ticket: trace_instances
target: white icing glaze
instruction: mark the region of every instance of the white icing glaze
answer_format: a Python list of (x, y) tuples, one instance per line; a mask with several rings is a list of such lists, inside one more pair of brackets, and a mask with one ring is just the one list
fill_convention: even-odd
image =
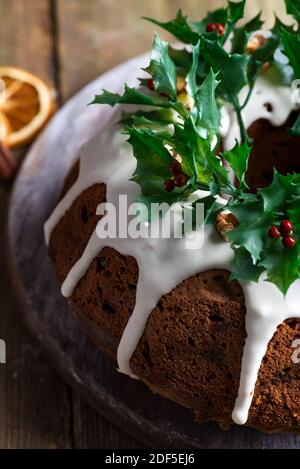
[[(251, 98), (246, 106), (242, 111), (242, 115), (246, 128), (250, 127), (252, 123), (259, 119), (265, 119), (275, 126), (280, 126), (284, 124), (292, 111), (298, 108), (293, 101), (291, 88), (281, 85), (279, 77), (274, 68), (270, 68), (263, 76), (259, 77), (255, 85)], [(231, 126), (227, 135), (224, 141), (224, 146), (226, 150), (232, 148), (235, 144), (236, 140), (240, 140), (240, 131), (236, 116), (232, 108), (228, 108), (231, 120)], [(240, 102), (244, 103), (248, 92), (248, 88), (244, 88), (240, 95)], [(270, 104), (272, 111), (268, 110)], [(228, 122), (222, 125), (228, 126)]]
[(251, 282), (243, 286), (247, 310), (246, 319), (246, 325), (247, 337), (243, 355), (241, 376), (240, 381), (240, 387), (238, 396), (233, 414), (233, 420), (238, 424), (242, 425), (247, 422), (249, 410), (251, 405), (258, 374), (261, 363), (267, 350), (268, 345), (275, 333), (278, 327), (286, 320), (292, 318), (300, 318), (300, 279), (293, 283), (285, 297), (274, 284), (265, 281), (265, 275), (262, 276), (258, 284)]
[[(79, 281), (84, 276), (95, 257), (107, 246), (112, 247), (122, 254), (134, 256), (139, 266), (139, 275), (135, 308), (122, 336), (118, 350), (118, 362), (120, 371), (134, 377), (130, 367), (130, 360), (144, 331), (149, 315), (161, 297), (169, 292), (186, 279), (200, 272), (214, 268), (223, 268), (228, 269), (233, 253), (228, 243), (223, 242), (212, 226), (204, 226), (204, 240), (199, 237), (199, 250), (186, 250), (187, 239), (100, 239), (98, 235), (105, 227), (105, 215), (100, 221), (82, 256), (70, 271), (62, 287), (62, 293), (67, 297), (71, 296)], [(243, 285), (247, 310), (246, 321), (247, 338), (243, 355), (240, 388), (232, 419), (238, 424), (246, 424), (261, 363), (269, 343), (280, 324), (290, 317), (300, 317), (297, 307), (300, 302), (300, 280), (294, 283), (285, 298), (274, 285), (266, 282), (263, 275), (259, 282)], [(139, 193), (139, 188), (134, 182), (130, 182), (136, 163), (129, 146), (112, 125), (82, 147), (79, 178), (64, 198), (58, 205), (45, 225), (45, 237), (48, 244), (53, 229), (79, 195), (86, 189), (95, 183), (104, 182), (107, 187), (107, 201), (118, 207), (118, 194), (127, 194), (130, 202), (135, 201)], [(269, 82), (271, 71), (267, 75), (258, 79), (252, 97), (242, 113), (248, 127), (259, 118), (268, 119), (273, 125), (280, 125), (284, 123), (295, 106), (291, 98), (290, 90), (273, 82), (272, 87)], [(232, 110), (228, 107), (222, 111), (222, 132), (225, 148), (230, 149), (240, 137), (238, 124)], [(272, 112), (268, 112), (265, 106), (266, 102), (272, 105)], [(247, 92), (246, 88), (241, 94), (241, 103), (245, 98)], [(199, 197), (206, 195), (202, 192)]]

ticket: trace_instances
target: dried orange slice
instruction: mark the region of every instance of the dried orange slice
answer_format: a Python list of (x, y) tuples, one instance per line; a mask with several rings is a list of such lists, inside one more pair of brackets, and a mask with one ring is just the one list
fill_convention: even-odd
[(21, 69), (13, 67), (0, 67), (0, 140), (12, 148), (20, 146), (30, 142), (46, 123), (53, 112), (55, 108), (53, 94), (48, 86), (41, 80), (37, 77)]

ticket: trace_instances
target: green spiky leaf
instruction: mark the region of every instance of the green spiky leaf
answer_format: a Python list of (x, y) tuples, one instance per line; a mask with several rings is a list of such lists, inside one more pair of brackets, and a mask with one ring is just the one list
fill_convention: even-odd
[(94, 99), (90, 104), (106, 104), (112, 107), (118, 104), (123, 104), (136, 105), (156, 107), (165, 108), (172, 108), (176, 111), (183, 116), (187, 116), (188, 114), (186, 110), (182, 104), (178, 102), (171, 101), (166, 98), (154, 96), (149, 96), (134, 88), (131, 88), (125, 85), (125, 91), (123, 95), (122, 95), (104, 90), (101, 95), (96, 95)]
[(249, 252), (243, 247), (234, 248), (235, 256), (231, 264), (231, 268), (232, 272), (230, 280), (237, 280), (243, 283), (252, 282), (258, 282), (259, 279), (265, 268), (253, 264), (252, 258)]
[(177, 38), (184, 43), (190, 43), (195, 45), (199, 40), (199, 34), (192, 29), (187, 21), (187, 17), (183, 14), (182, 10), (179, 10), (176, 16), (173, 20), (166, 22), (161, 22), (149, 17), (144, 17), (145, 20), (149, 21), (174, 35)]
[(215, 73), (219, 73), (218, 77), (220, 78), (221, 82), (220, 87), (226, 96), (236, 96), (244, 86), (248, 84), (247, 69), (248, 69), (249, 57), (244, 55), (236, 54), (228, 54), (218, 42), (213, 41), (203, 38), (201, 42), (201, 50), (204, 57), (209, 66), (212, 67)]
[(154, 86), (156, 91), (161, 94), (165, 94), (169, 96), (174, 100), (176, 100), (177, 90), (177, 76), (176, 67), (169, 55), (169, 44), (161, 40), (156, 33), (155, 35), (151, 57), (150, 66), (145, 70), (153, 77)]
[(280, 240), (275, 240), (270, 243), (269, 248), (265, 252), (265, 258), (259, 265), (267, 271), (267, 275), (268, 281), (275, 284), (285, 296), (293, 282), (299, 278), (299, 263), (300, 249), (299, 245), (292, 249), (288, 249), (284, 247)]
[(246, 143), (241, 145), (237, 142), (235, 146), (232, 150), (224, 152), (222, 156), (229, 163), (235, 174), (239, 182), (242, 189), (245, 189), (247, 186), (245, 178), (246, 178), (246, 173), (248, 168), (248, 164), (249, 158), (252, 148)]
[(283, 29), (280, 34), (281, 39), (283, 46), (283, 50), (284, 54), (288, 57), (290, 64), (294, 70), (295, 78), (300, 78), (300, 35), (295, 33), (291, 33)]
[(195, 102), (196, 113), (193, 113), (193, 117), (195, 118), (196, 125), (205, 129), (208, 131), (208, 134), (218, 135), (220, 130), (220, 111), (216, 99), (216, 90), (220, 83), (217, 79), (218, 74), (215, 74), (211, 68), (210, 72), (202, 84), (198, 89), (195, 95), (193, 95)]
[(240, 225), (232, 231), (228, 233), (228, 237), (234, 244), (245, 248), (250, 254), (254, 265), (260, 260), (267, 240), (268, 240), (268, 231), (270, 227), (274, 222), (275, 216), (271, 213), (264, 213), (262, 212), (261, 216), (256, 220), (249, 223)]

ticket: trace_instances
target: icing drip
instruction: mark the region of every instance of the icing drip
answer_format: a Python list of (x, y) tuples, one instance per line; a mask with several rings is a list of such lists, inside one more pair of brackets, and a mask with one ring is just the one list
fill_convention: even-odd
[[(104, 215), (91, 237), (82, 256), (70, 271), (62, 287), (63, 296), (69, 297), (89, 268), (94, 259), (104, 247), (111, 247), (122, 254), (135, 257), (139, 268), (139, 275), (135, 308), (127, 324), (118, 348), (118, 363), (120, 371), (134, 377), (130, 364), (130, 360), (142, 336), (150, 314), (162, 296), (168, 293), (186, 279), (200, 272), (214, 268), (228, 269), (233, 253), (228, 243), (224, 243), (214, 228), (206, 225), (203, 229), (203, 237), (199, 236), (199, 249), (195, 250), (186, 249), (187, 239), (120, 239), (100, 239), (99, 234), (104, 231), (106, 221)], [(263, 275), (258, 283), (250, 283), (243, 286), (247, 310), (246, 321), (247, 338), (243, 356), (239, 393), (233, 413), (233, 420), (238, 424), (246, 424), (261, 363), (269, 343), (277, 329), (286, 319), (300, 316), (297, 310), (300, 300), (300, 280), (294, 283), (285, 298), (275, 286), (266, 282)], [(117, 207), (119, 194), (128, 194), (128, 203), (135, 202), (139, 193), (139, 186), (130, 180), (136, 165), (131, 148), (111, 124), (81, 149), (79, 178), (62, 201), (58, 205), (45, 225), (45, 237), (48, 244), (53, 230), (77, 197), (86, 189), (96, 183), (103, 182), (107, 187), (107, 201)], [(270, 87), (270, 71), (265, 76), (258, 78), (252, 97), (242, 113), (248, 127), (259, 118), (267, 119), (274, 125), (282, 125), (295, 107), (289, 89), (279, 85), (273, 79)], [(228, 107), (222, 110), (222, 131), (225, 149), (230, 149), (240, 137), (238, 124), (232, 110)], [(246, 88), (241, 94), (241, 103), (245, 98), (247, 92)], [(199, 193), (198, 197), (204, 197), (206, 193)], [(271, 104), (272, 112), (266, 103)], [(112, 121), (117, 121), (116, 115)]]
[(297, 280), (290, 288), (285, 298), (275, 285), (266, 281), (264, 274), (257, 284), (252, 282), (243, 286), (247, 311), (246, 318), (246, 325), (247, 337), (243, 354), (239, 393), (232, 416), (235, 423), (241, 425), (246, 424), (253, 397), (255, 386), (261, 363), (267, 351), (268, 345), (275, 333), (278, 327), (286, 320), (292, 318), (300, 318), (300, 280)]

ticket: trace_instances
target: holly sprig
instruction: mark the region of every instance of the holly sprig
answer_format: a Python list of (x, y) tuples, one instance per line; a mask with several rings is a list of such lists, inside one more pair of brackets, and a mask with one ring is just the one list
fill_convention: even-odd
[[(300, 0), (286, 0), (287, 12), (293, 15), (298, 24), (294, 27), (286, 26), (276, 17), (270, 36), (259, 48), (249, 53), (247, 46), (252, 34), (263, 26), (260, 14), (242, 26), (237, 24), (244, 14), (245, 4), (245, 0), (237, 2), (228, 1), (227, 7), (211, 12), (201, 21), (190, 21), (180, 10), (173, 20), (163, 23), (147, 18), (151, 22), (165, 29), (189, 47), (181, 50), (176, 49), (155, 35), (149, 66), (144, 70), (149, 77), (141, 79), (139, 88), (131, 88), (126, 85), (123, 95), (104, 91), (95, 97), (93, 103), (114, 105), (121, 104), (141, 106), (140, 110), (122, 115), (121, 121), (137, 162), (133, 180), (140, 185), (141, 191), (140, 201), (147, 204), (184, 202), (198, 190), (208, 191), (210, 195), (193, 203), (192, 207), (195, 211), (197, 203), (204, 203), (205, 223), (215, 223), (217, 215), (224, 210), (224, 205), (218, 202), (217, 195), (226, 195), (226, 209), (236, 217), (238, 226), (226, 235), (235, 254), (233, 262), (231, 279), (236, 279), (242, 282), (258, 281), (262, 273), (266, 271), (268, 281), (273, 282), (285, 295), (293, 281), (299, 278), (300, 251), (300, 174), (293, 174), (285, 176), (274, 171), (274, 179), (270, 186), (259, 190), (254, 194), (249, 191), (246, 177), (252, 144), (242, 117), (242, 112), (250, 98), (257, 79), (263, 70), (266, 63), (280, 72), (283, 84), (290, 84), (293, 79), (300, 78)], [(220, 109), (226, 103), (231, 105), (236, 113), (240, 129), (241, 138), (231, 150), (220, 153)], [(290, 131), (292, 135), (300, 135), (300, 117)], [(288, 218), (292, 232), (286, 233), (282, 227)], [(241, 103), (241, 89), (248, 88), (246, 99)], [(235, 175), (236, 184), (229, 173), (228, 166)], [(231, 50), (227, 49), (230, 40)]]

